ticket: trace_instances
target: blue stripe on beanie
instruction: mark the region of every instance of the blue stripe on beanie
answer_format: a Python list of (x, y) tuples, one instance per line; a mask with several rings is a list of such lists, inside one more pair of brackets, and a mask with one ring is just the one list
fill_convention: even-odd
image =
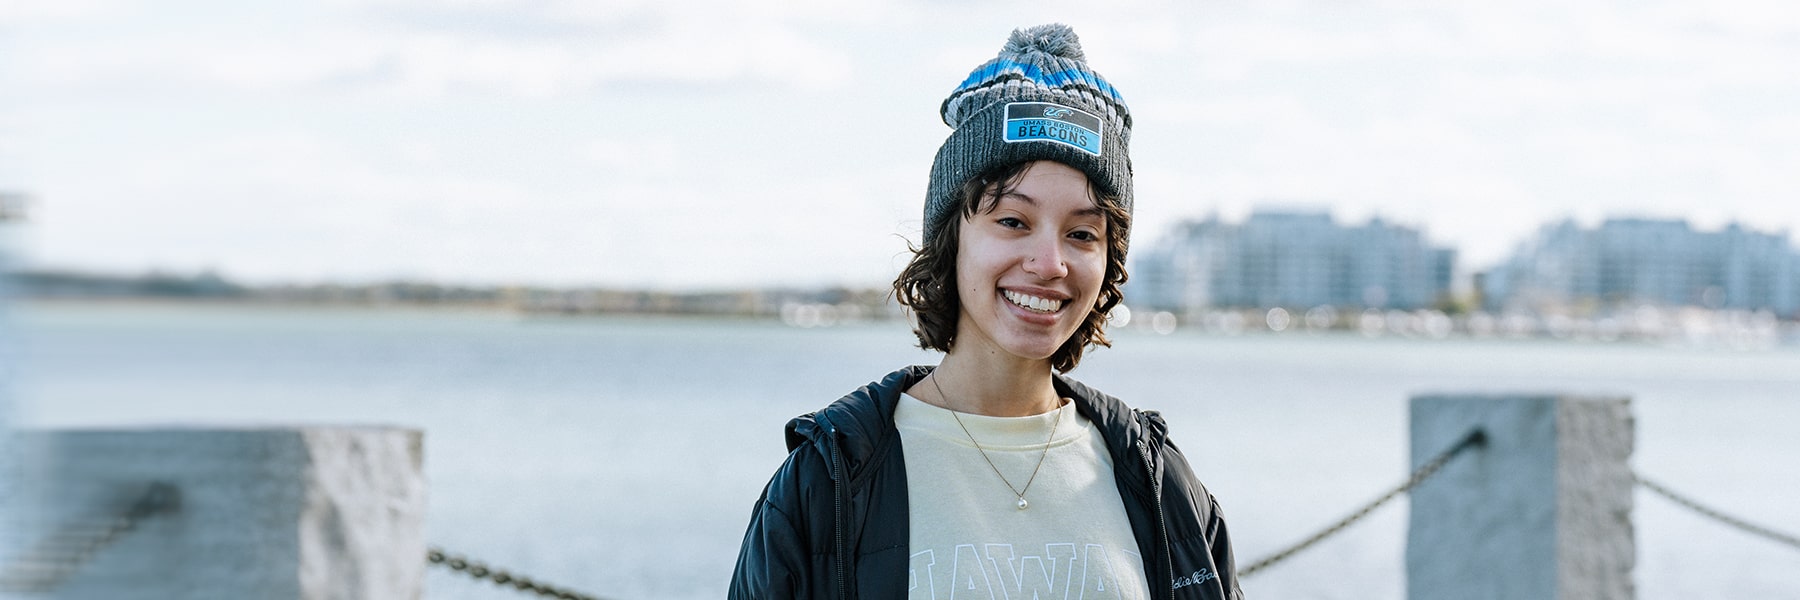
[(951, 94), (955, 95), (1001, 78), (1005, 75), (1015, 75), (1041, 86), (1056, 88), (1083, 85), (1100, 92), (1114, 102), (1123, 103), (1124, 99), (1114, 87), (1095, 73), (1077, 68), (1048, 72), (1036, 64), (997, 59), (971, 73)]

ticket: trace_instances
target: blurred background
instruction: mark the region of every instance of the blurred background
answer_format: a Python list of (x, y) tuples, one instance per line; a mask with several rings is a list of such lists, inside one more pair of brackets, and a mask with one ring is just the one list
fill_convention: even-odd
[[(1791, 533), (1800, 473), (1770, 466), (1796, 453), (1800, 379), (1800, 108), (1800, 8), (1784, 2), (1245, 3), (333, 1), (313, 3), (29, 1), (0, 4), (0, 253), (12, 301), (0, 323), (0, 421), (32, 427), (272, 423), (384, 423), (425, 429), (431, 542), (611, 598), (716, 597), (724, 590), (752, 502), (783, 455), (781, 424), (903, 364), (928, 363), (885, 291), (918, 236), (929, 160), (948, 131), (936, 111), (946, 93), (998, 50), (1011, 28), (1059, 20), (1075, 27), (1094, 67), (1122, 90), (1132, 109), (1137, 196), (1127, 307), (1114, 314), (1116, 347), (1095, 352), (1073, 375), (1141, 407), (1161, 409), (1232, 520), (1240, 561), (1298, 539), (1406, 474), (1406, 397), (1423, 391), (1550, 390), (1631, 395), (1638, 420), (1637, 468), (1756, 521)], [(1640, 493), (1637, 511), (1639, 597), (1800, 595), (1791, 550), (1727, 530)], [(1404, 508), (1393, 508), (1320, 548), (1244, 583), (1253, 595), (1346, 598), (1403, 594)], [(510, 592), (433, 570), (428, 598), (511, 598)]]

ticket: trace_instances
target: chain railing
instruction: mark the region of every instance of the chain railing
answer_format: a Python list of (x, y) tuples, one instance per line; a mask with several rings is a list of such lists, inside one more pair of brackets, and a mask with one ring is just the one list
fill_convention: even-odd
[(1639, 486), (1691, 511), (1747, 533), (1777, 542), (1796, 549), (1800, 549), (1800, 537), (1770, 529), (1724, 513), (1675, 492), (1663, 485), (1634, 472), (1633, 476)]
[(1476, 429), (1471, 431), (1454, 445), (1435, 456), (1410, 474), (1407, 480), (1373, 501), (1366, 504), (1346, 517), (1301, 541), (1258, 560), (1238, 570), (1239, 577), (1250, 577), (1258, 572), (1281, 562), (1342, 531), (1366, 517), (1375, 510), (1428, 479), (1437, 473), (1452, 459), (1464, 450), (1485, 444), (1486, 436), (1482, 430)]
[(118, 516), (75, 521), (63, 525), (23, 554), (9, 558), (0, 572), (0, 591), (18, 593), (44, 593), (54, 590), (96, 555), (134, 529), (145, 519), (163, 513), (178, 510), (180, 502), (179, 491), (173, 485), (157, 482), (148, 485), (144, 492)]
[[(55, 589), (95, 556), (150, 517), (179, 509), (180, 497), (176, 487), (161, 482), (153, 483), (118, 517), (78, 521), (65, 524), (26, 553), (11, 558), (0, 571), (0, 592), (25, 593), (44, 593)], [(1412, 472), (1404, 482), (1317, 533), (1237, 570), (1240, 577), (1250, 577), (1295, 555), (1347, 529), (1376, 510), (1436, 475), (1461, 452), (1486, 444), (1486, 434), (1477, 428)], [(441, 566), (470, 577), (547, 598), (562, 600), (598, 600), (602, 598), (554, 586), (432, 546), (425, 555), (429, 564)], [(1634, 471), (1635, 484), (1686, 509), (1746, 533), (1800, 550), (1800, 537), (1737, 518), (1678, 493)]]
[[(1462, 451), (1485, 443), (1485, 436), (1481, 430), (1473, 430), (1455, 445), (1437, 455), (1413, 472), (1406, 481), (1359, 508), (1351, 514), (1303, 540), (1260, 559), (1238, 570), (1239, 577), (1248, 577), (1285, 560), (1342, 531), (1361, 520), (1380, 507), (1414, 488), (1437, 473), (1452, 459)], [(1800, 550), (1800, 537), (1755, 524), (1700, 503), (1634, 471), (1633, 476), (1636, 484), (1653, 493), (1696, 513), (1738, 530)]]
[(476, 579), (485, 579), (503, 587), (510, 587), (519, 591), (533, 593), (543, 597), (561, 600), (602, 600), (598, 597), (573, 591), (536, 581), (528, 577), (517, 575), (507, 570), (491, 567), (479, 561), (475, 561), (459, 555), (451, 554), (438, 547), (430, 547), (427, 553), (427, 560), (429, 564), (442, 566)]

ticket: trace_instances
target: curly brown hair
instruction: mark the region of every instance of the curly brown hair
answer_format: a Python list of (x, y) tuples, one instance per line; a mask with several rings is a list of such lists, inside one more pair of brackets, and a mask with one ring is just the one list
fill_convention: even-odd
[[(948, 352), (953, 348), (961, 309), (956, 279), (956, 266), (961, 224), (966, 218), (993, 210), (1001, 198), (1014, 190), (1032, 163), (1027, 161), (994, 168), (969, 179), (959, 189), (951, 218), (944, 218), (925, 246), (908, 246), (914, 256), (892, 285), (896, 301), (912, 310), (915, 318), (914, 332), (918, 339), (920, 348)], [(1112, 346), (1104, 330), (1108, 313), (1122, 301), (1121, 285), (1128, 279), (1125, 264), (1131, 216), (1122, 206), (1118, 196), (1103, 192), (1089, 177), (1089, 193), (1107, 221), (1107, 264), (1097, 299), (1076, 331), (1051, 357), (1051, 366), (1060, 373), (1075, 369), (1088, 346)]]

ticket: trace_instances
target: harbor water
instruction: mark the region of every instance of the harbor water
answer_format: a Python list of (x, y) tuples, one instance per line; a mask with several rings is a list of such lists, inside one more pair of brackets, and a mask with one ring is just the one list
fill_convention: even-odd
[[(611, 598), (717, 598), (723, 595), (753, 501), (784, 455), (782, 424), (902, 365), (935, 363), (937, 355), (915, 349), (903, 323), (875, 322), (806, 329), (769, 321), (627, 317), (526, 317), (498, 312), (75, 303), (15, 305), (9, 343), (18, 353), (13, 394), (18, 421), (41, 428), (186, 424), (390, 424), (424, 429), (430, 488), (428, 538), (435, 545), (552, 583)], [(1163, 411), (1176, 441), (1224, 507), (1241, 565), (1304, 537), (1402, 480), (1407, 467), (1407, 398), (1423, 392), (1542, 391), (1631, 396), (1637, 421), (1636, 470), (1698, 499), (1777, 530), (1800, 532), (1800, 349), (1789, 346), (1748, 351), (1641, 344), (1465, 339), (1427, 341), (1311, 333), (1218, 336), (1178, 330), (1169, 336), (1131, 330), (1115, 333), (1115, 347), (1096, 350), (1071, 375), (1137, 406)], [(1638, 598), (1800, 598), (1800, 557), (1793, 549), (1730, 530), (1640, 490), (1636, 496)], [(1316, 548), (1242, 582), (1258, 598), (1403, 598), (1406, 507), (1402, 501)], [(435, 568), (427, 576), (427, 599), (517, 598), (519, 594)]]

